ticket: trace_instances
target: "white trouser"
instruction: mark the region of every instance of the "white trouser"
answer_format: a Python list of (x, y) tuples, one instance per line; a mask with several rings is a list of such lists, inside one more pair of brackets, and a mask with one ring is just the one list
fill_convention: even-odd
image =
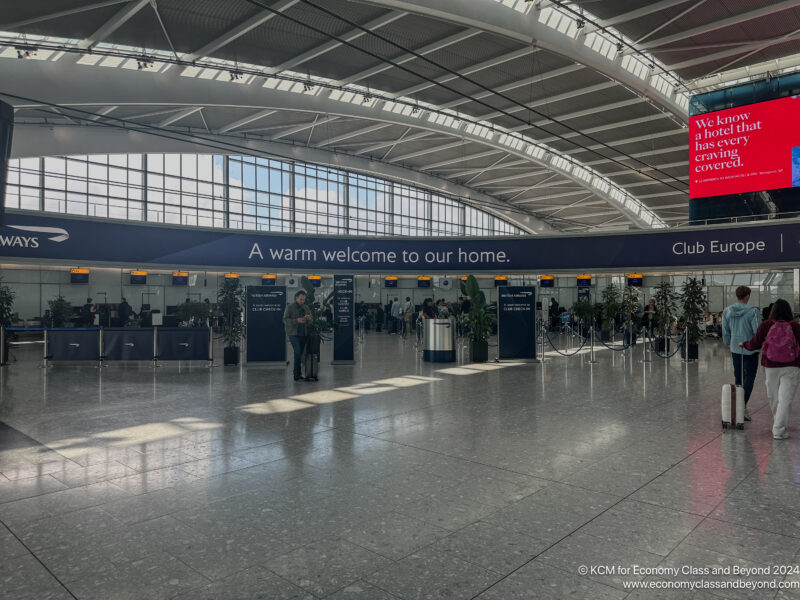
[(779, 368), (765, 368), (766, 378), (766, 389), (770, 407), (774, 417), (773, 426), (773, 436), (783, 435), (786, 431), (791, 405), (800, 377), (800, 369), (796, 367), (781, 367)]

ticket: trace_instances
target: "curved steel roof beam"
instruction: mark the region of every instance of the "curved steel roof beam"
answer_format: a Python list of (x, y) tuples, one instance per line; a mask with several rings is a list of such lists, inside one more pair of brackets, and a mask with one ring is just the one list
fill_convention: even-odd
[(647, 97), (682, 120), (686, 119), (686, 109), (677, 102), (674, 91), (668, 97), (649, 84), (650, 76), (643, 78), (624, 68), (619, 60), (609, 58), (593, 50), (585, 44), (585, 34), (572, 38), (540, 22), (539, 11), (532, 9), (525, 14), (496, 2), (484, 0), (439, 0), (434, 4), (426, 0), (368, 0), (364, 3), (435, 18), (467, 27), (484, 30), (529, 45), (534, 45), (592, 69)]
[[(33, 104), (48, 103), (58, 106), (84, 106), (133, 105), (160, 107), (180, 106), (185, 108), (198, 106), (197, 98), (203, 98), (203, 107), (235, 107), (256, 110), (281, 110), (322, 114), (326, 119), (336, 117), (351, 117), (375, 122), (392, 123), (416, 129), (450, 136), (500, 150), (563, 174), (629, 214), (643, 227), (659, 226), (659, 217), (617, 185), (555, 151), (551, 152), (537, 141), (465, 120), (455, 115), (423, 109), (414, 113), (411, 107), (384, 100), (367, 102), (357, 94), (347, 91), (317, 89), (304, 91), (303, 84), (289, 82), (279, 85), (272, 79), (263, 87), (183, 76), (174, 70), (163, 73), (118, 69), (104, 69), (103, 77), (98, 79), (96, 68), (81, 64), (44, 61), (22, 61), (8, 59), (0, 61), (0, 81), (14, 81), (14, 88), (7, 93), (30, 99)], [(11, 101), (15, 104), (25, 104), (21, 100)]]

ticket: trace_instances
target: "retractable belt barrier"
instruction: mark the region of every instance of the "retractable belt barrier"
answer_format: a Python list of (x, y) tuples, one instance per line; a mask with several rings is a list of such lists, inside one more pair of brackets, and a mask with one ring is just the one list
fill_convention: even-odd
[[(620, 352), (627, 350), (633, 346), (633, 335), (639, 336), (643, 336), (643, 350), (646, 345), (650, 346), (652, 352), (656, 355), (662, 358), (667, 359), (671, 358), (677, 354), (686, 341), (687, 334), (686, 331), (676, 340), (669, 336), (665, 338), (677, 345), (676, 349), (672, 353), (666, 354), (660, 353), (653, 342), (657, 339), (663, 339), (663, 337), (658, 337), (652, 336), (644, 326), (636, 331), (636, 327), (624, 327), (621, 331), (623, 335), (630, 334), (630, 341), (626, 344), (623, 337), (623, 346), (617, 347), (607, 344), (601, 338), (600, 343), (610, 350)], [(546, 329), (542, 327), (544, 337), (556, 353), (565, 357), (571, 357), (577, 355), (590, 341), (594, 344), (593, 327), (588, 336), (584, 337), (576, 333), (570, 328), (570, 334), (582, 340), (580, 346), (573, 352), (562, 352), (556, 345)], [(647, 358), (645, 362), (650, 361)], [(617, 331), (615, 327), (615, 335)]]

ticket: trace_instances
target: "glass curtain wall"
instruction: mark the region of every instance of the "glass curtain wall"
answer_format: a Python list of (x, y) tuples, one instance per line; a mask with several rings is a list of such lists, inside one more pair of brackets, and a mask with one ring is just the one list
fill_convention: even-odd
[(17, 159), (10, 161), (6, 203), (8, 208), (179, 225), (296, 233), (409, 236), (468, 236), (523, 235), (523, 231), (508, 222), (463, 203), (458, 198), (403, 184), (356, 173), (304, 163), (282, 161), (250, 156), (199, 154), (163, 154), (155, 153), (69, 156)]

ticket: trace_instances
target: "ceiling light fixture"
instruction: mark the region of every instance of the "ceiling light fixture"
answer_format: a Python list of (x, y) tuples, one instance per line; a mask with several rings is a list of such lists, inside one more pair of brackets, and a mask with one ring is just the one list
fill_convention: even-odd
[(241, 71), (235, 70), (231, 70), (233, 71), (229, 71), (230, 81), (235, 81), (240, 80), (243, 78), (243, 74)]
[(305, 92), (309, 92), (313, 90), (315, 86), (314, 86), (311, 82), (307, 81), (303, 83), (303, 91)]
[(585, 21), (582, 19), (577, 19), (576, 22), (576, 26), (579, 31), (584, 29), (585, 25)]

